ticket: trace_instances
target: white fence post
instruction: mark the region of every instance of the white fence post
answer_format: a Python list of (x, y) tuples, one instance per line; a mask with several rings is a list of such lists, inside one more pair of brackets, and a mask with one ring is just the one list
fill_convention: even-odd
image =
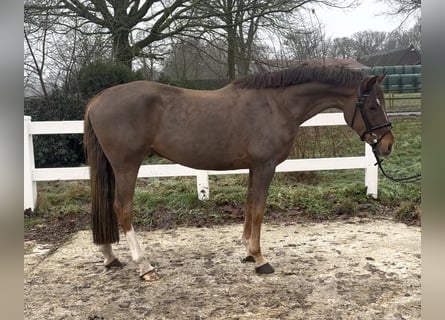
[(201, 200), (208, 200), (209, 198), (209, 184), (208, 173), (205, 171), (201, 171), (196, 175), (197, 185), (198, 199)]
[(374, 198), (378, 198), (378, 166), (375, 165), (376, 161), (372, 148), (369, 144), (365, 143), (365, 156), (366, 160), (365, 177), (365, 184), (367, 187), (367, 194), (372, 196)]
[(37, 198), (37, 188), (36, 183), (33, 178), (33, 171), (35, 168), (34, 156), (33, 143), (32, 135), (30, 134), (31, 116), (24, 116), (24, 209), (29, 209), (34, 210)]

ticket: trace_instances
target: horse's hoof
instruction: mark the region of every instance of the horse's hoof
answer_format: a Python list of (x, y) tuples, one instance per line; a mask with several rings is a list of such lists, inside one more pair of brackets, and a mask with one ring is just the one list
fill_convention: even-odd
[(116, 257), (113, 261), (106, 265), (105, 264), (105, 268), (109, 270), (111, 269), (115, 270), (113, 269), (120, 269), (124, 266), (123, 265)]
[(255, 268), (256, 273), (259, 274), (270, 274), (274, 272), (274, 268), (268, 263), (267, 263)]
[(255, 262), (255, 260), (253, 256), (250, 255), (242, 259), (241, 260), (242, 263), (251, 262)]
[(152, 270), (140, 276), (141, 280), (143, 280), (149, 282), (155, 281), (160, 279), (161, 277), (159, 273), (157, 273), (155, 269)]

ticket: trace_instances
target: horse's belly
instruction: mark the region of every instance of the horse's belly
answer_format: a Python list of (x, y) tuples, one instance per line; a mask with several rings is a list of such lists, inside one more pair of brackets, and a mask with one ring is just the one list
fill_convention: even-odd
[(245, 168), (249, 167), (250, 160), (246, 151), (242, 151), (235, 148), (227, 148), (218, 143), (208, 144), (210, 143), (194, 143), (172, 143), (174, 144), (165, 143), (161, 146), (153, 146), (153, 149), (156, 153), (165, 158), (188, 167), (205, 170), (229, 170)]

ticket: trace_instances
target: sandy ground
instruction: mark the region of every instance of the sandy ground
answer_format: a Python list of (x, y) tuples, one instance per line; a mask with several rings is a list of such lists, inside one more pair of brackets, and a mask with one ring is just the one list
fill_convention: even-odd
[(411, 227), (390, 221), (354, 221), (312, 224), (263, 225), (262, 251), (276, 270), (272, 275), (256, 275), (252, 264), (239, 263), (245, 252), (239, 241), (243, 226), (238, 225), (209, 228), (184, 228), (137, 233), (142, 246), (163, 277), (154, 283), (146, 283), (138, 279), (136, 265), (131, 262), (124, 236), (115, 249), (118, 256), (126, 265), (122, 270), (104, 271), (101, 256), (92, 244), (91, 235), (86, 231), (80, 232), (58, 249), (49, 254), (49, 245), (32, 242), (25, 242), (24, 319), (285, 319), (420, 319), (420, 303), (421, 263), (420, 249), (421, 231), (419, 227)]

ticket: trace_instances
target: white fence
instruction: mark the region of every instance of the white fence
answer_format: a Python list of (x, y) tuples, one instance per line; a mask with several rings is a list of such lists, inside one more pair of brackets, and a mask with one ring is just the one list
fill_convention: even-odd
[[(83, 121), (54, 121), (32, 122), (30, 116), (24, 116), (24, 208), (34, 209), (37, 197), (37, 181), (74, 180), (80, 180), (89, 179), (89, 172), (88, 167), (54, 168), (35, 168), (33, 148), (33, 135), (58, 134), (78, 134), (83, 133)], [(365, 185), (367, 189), (367, 194), (377, 197), (378, 177), (378, 168), (374, 165), (375, 158), (369, 145), (365, 144), (365, 156), (328, 158), (294, 159), (287, 160), (277, 166), (276, 172), (312, 171), (323, 170), (352, 169), (360, 168), (365, 169)], [(185, 176), (195, 176), (197, 180), (197, 189), (199, 200), (209, 199), (209, 188), (208, 175), (247, 174), (247, 169), (238, 170), (216, 171), (197, 170), (177, 164), (162, 164), (160, 165), (142, 165), (139, 170), (138, 177), (162, 177)], [(346, 125), (342, 113), (321, 113), (307, 121), (301, 126), (323, 126)]]

